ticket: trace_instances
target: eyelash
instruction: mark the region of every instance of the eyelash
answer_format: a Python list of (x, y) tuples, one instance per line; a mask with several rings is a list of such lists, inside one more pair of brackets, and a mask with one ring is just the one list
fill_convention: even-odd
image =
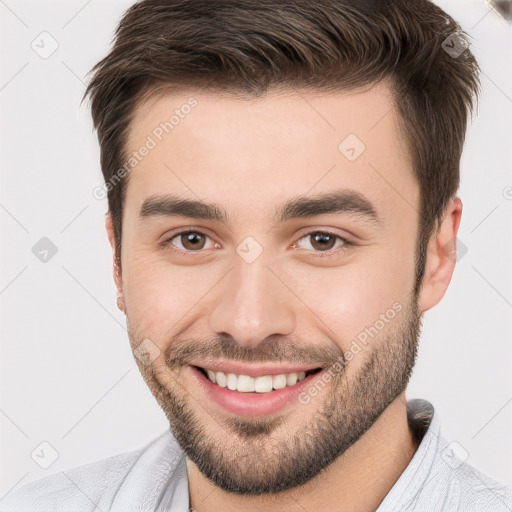
[[(313, 251), (313, 256), (327, 257), (336, 256), (342, 251), (354, 245), (353, 243), (337, 234), (328, 230), (313, 230), (300, 237), (291, 247), (296, 247), (298, 242), (303, 239), (314, 234), (326, 234), (334, 237), (343, 242), (341, 246), (336, 249), (330, 249), (326, 251)], [(193, 233), (199, 234), (209, 238), (211, 238), (201, 231), (189, 228), (174, 234), (169, 238), (164, 241), (160, 244), (165, 248), (170, 246), (175, 251), (181, 254), (185, 254), (187, 255), (196, 253), (200, 254), (205, 250), (190, 251), (177, 248), (172, 244), (172, 240), (182, 235)]]

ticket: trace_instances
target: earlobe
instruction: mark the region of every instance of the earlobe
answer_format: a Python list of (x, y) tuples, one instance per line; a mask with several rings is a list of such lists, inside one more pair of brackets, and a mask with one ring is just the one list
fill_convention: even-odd
[(122, 312), (126, 314), (126, 307), (124, 301), (122, 281), (122, 270), (120, 266), (120, 257), (117, 253), (117, 249), (115, 235), (112, 218), (109, 211), (105, 216), (105, 225), (109, 242), (112, 248), (113, 262), (113, 277), (117, 292), (117, 306)]
[(117, 306), (122, 312), (126, 314), (126, 307), (124, 302), (124, 298), (122, 288), (122, 275), (120, 267), (119, 269), (118, 261), (115, 254), (115, 250), (114, 249), (113, 264), (113, 271), (114, 281), (116, 285), (117, 293)]
[(120, 310), (124, 313), (126, 314), (126, 309), (124, 301), (124, 298), (121, 296), (123, 295), (118, 295), (117, 298), (117, 305)]
[(446, 208), (438, 230), (431, 238), (428, 244), (427, 251), (425, 272), (419, 294), (418, 302), (419, 308), (423, 311), (427, 311), (439, 303), (445, 294), (453, 275), (456, 263), (457, 247), (457, 235), (460, 224), (463, 206), (461, 201), (458, 197), (454, 197), (450, 202)]

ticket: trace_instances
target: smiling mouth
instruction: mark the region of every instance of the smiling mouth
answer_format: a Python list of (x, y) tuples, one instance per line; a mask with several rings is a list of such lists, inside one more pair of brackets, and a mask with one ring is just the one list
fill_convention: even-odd
[(264, 375), (253, 377), (248, 375), (222, 372), (196, 366), (193, 366), (213, 383), (222, 388), (226, 388), (233, 391), (237, 391), (243, 393), (270, 393), (276, 390), (292, 387), (309, 376), (320, 372), (323, 368), (318, 368), (306, 371), (285, 373), (274, 375)]

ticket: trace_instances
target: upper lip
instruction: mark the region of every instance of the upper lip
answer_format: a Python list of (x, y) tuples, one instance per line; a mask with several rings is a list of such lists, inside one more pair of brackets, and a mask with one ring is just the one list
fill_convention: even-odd
[(226, 373), (241, 374), (253, 377), (268, 375), (275, 375), (292, 373), (297, 372), (305, 372), (320, 368), (320, 366), (316, 365), (299, 364), (271, 363), (249, 364), (241, 362), (222, 360), (204, 360), (200, 361), (191, 362), (190, 365), (215, 371), (220, 371)]

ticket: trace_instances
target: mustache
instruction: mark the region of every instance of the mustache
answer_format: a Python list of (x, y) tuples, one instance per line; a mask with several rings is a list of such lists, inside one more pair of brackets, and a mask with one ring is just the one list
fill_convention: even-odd
[(336, 344), (308, 344), (294, 338), (273, 336), (267, 338), (253, 348), (239, 345), (232, 336), (220, 335), (215, 337), (186, 339), (175, 339), (165, 352), (164, 356), (167, 366), (171, 368), (176, 368), (189, 365), (193, 362), (199, 360), (225, 359), (238, 362), (251, 363), (272, 363), (281, 362), (305, 364), (320, 367), (330, 367), (336, 362), (346, 363), (342, 350)]

